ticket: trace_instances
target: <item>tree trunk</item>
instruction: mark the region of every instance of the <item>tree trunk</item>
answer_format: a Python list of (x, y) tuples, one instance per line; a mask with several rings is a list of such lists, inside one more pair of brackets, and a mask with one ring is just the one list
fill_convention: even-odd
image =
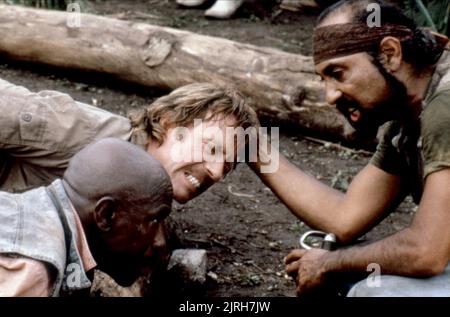
[(291, 54), (274, 49), (249, 45), (218, 38), (200, 35), (185, 31), (86, 14), (82, 13), (76, 26), (77, 19), (74, 13), (41, 10), (12, 6), (0, 5), (0, 54), (16, 60), (36, 62), (66, 68), (106, 73), (127, 81), (147, 86), (173, 89), (192, 82), (212, 82), (220, 84), (231, 83), (252, 98), (253, 104), (259, 115), (272, 118), (277, 122), (290, 122), (317, 132), (330, 134), (348, 139), (353, 135), (353, 131), (345, 120), (335, 109), (324, 102), (323, 85), (314, 71), (312, 59), (301, 55)]

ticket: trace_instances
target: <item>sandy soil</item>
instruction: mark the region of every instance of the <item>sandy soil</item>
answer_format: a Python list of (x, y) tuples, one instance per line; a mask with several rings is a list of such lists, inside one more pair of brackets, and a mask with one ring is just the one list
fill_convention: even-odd
[[(208, 296), (294, 296), (294, 283), (285, 276), (282, 258), (293, 248), (297, 247), (300, 234), (308, 229), (302, 222), (298, 221), (258, 179), (246, 165), (239, 165), (235, 171), (198, 198), (184, 205), (175, 204), (171, 218), (177, 225), (177, 231), (183, 246), (207, 249), (209, 278), (203, 295)], [(204, 34), (223, 37), (238, 41), (276, 48), (295, 53), (311, 54), (311, 32), (315, 17), (314, 13), (293, 13), (279, 10), (275, 1), (266, 1), (264, 6), (247, 4), (233, 20), (219, 21), (203, 19), (202, 10), (180, 9), (172, 0), (128, 1), (109, 0), (88, 3), (88, 10), (93, 13), (185, 29)], [(0, 57), (0, 77), (33, 90), (53, 89), (68, 93), (76, 99), (124, 115), (129, 109), (143, 106), (166, 92), (133, 86), (99, 75), (89, 74), (13, 62)], [(281, 129), (280, 151), (297, 165), (320, 180), (341, 190), (345, 190), (352, 178), (368, 161), (369, 157), (343, 150), (339, 151), (308, 141), (296, 131)], [(415, 208), (409, 198), (397, 210), (366, 236), (371, 239), (381, 238), (408, 225)], [(108, 294), (125, 295), (132, 294), (112, 292)]]

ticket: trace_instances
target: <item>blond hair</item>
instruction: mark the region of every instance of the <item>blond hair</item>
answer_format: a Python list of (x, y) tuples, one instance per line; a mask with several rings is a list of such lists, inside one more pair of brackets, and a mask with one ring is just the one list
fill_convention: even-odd
[(225, 87), (207, 83), (194, 83), (179, 88), (164, 96), (157, 99), (147, 107), (134, 111), (130, 112), (128, 116), (131, 122), (133, 129), (131, 140), (135, 144), (146, 147), (151, 139), (162, 145), (166, 132), (166, 127), (171, 126), (188, 126), (192, 125), (195, 119), (209, 120), (213, 118), (225, 118), (231, 116), (236, 119), (236, 127), (241, 127), (245, 129), (249, 127), (259, 127), (259, 122), (256, 113), (248, 104), (243, 95), (237, 90), (231, 87)]

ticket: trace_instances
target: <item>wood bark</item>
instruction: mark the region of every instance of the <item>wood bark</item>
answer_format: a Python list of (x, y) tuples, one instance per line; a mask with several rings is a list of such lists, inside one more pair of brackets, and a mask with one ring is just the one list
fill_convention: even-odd
[[(170, 28), (86, 14), (81, 14), (78, 20), (73, 13), (33, 9), (14, 6), (0, 5), (0, 56), (17, 60), (34, 62), (72, 69), (105, 73), (127, 81), (146, 86), (173, 89), (192, 82), (211, 82), (221, 84), (231, 83), (252, 99), (255, 108), (259, 115), (272, 118), (277, 124), (289, 122), (314, 131), (349, 139), (353, 136), (353, 130), (335, 108), (326, 104), (324, 100), (324, 86), (315, 73), (311, 57), (287, 53), (275, 49), (255, 46)], [(80, 25), (73, 24), (78, 21)]]

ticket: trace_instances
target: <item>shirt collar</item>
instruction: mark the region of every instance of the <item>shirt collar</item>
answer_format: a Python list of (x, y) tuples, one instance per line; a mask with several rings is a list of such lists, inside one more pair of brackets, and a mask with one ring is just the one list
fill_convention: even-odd
[(448, 50), (444, 50), (444, 51), (438, 62), (436, 66), (429, 84), (422, 102), (422, 108), (424, 109), (429, 102), (430, 102), (434, 95), (438, 87), (439, 87), (444, 76), (449, 74), (450, 70), (450, 53)]
[(69, 201), (70, 206), (74, 216), (77, 233), (77, 238), (76, 244), (82, 260), (84, 269), (86, 272), (92, 269), (97, 266), (97, 264), (90, 250), (84, 230), (82, 226), (81, 219), (80, 219), (76, 210), (72, 203)]

